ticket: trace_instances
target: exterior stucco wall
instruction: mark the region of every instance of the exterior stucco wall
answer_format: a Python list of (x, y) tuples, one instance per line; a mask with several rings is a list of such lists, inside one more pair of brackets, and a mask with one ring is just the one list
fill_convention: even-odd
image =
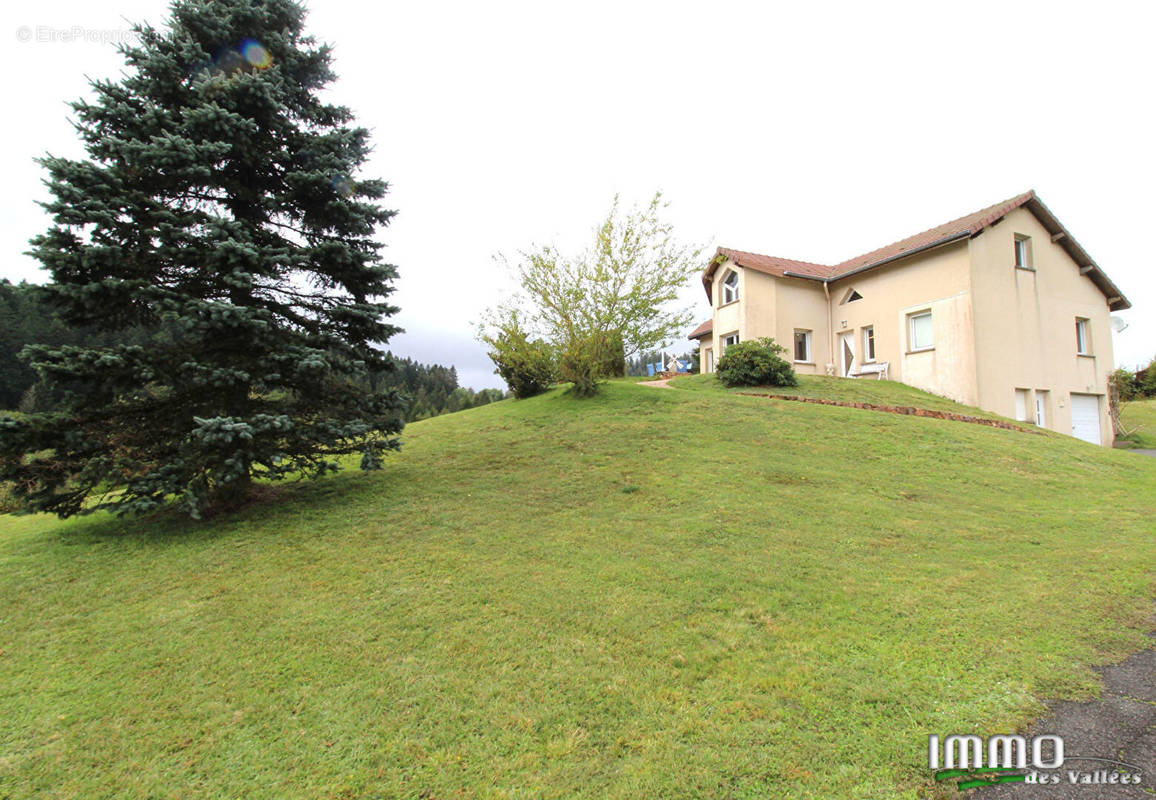
[[(972, 304), (968, 247), (965, 240), (919, 254), (870, 271), (833, 282), (830, 286), (832, 316), (836, 349), (842, 333), (853, 333), (857, 364), (863, 362), (863, 329), (873, 325), (875, 337), (875, 362), (889, 362), (889, 378), (966, 403), (976, 405), (976, 356), (973, 343)], [(908, 341), (908, 314), (931, 310), (934, 342), (931, 350), (911, 352)], [(862, 295), (862, 300), (843, 302), (852, 288)], [(835, 363), (839, 364), (839, 353), (835, 350)]]
[(745, 341), (765, 336), (773, 336), (776, 322), (776, 298), (783, 289), (779, 280), (772, 276), (752, 270), (745, 270), (746, 292), (742, 297), (742, 304), (744, 308), (743, 326), (740, 332), (740, 340)]
[[(796, 278), (768, 279), (777, 282), (775, 323), (758, 336), (770, 336), (789, 351), (783, 356), (791, 361), (797, 372), (805, 374), (825, 374), (829, 351), (826, 297), (821, 282)], [(794, 361), (794, 335), (796, 330), (811, 330), (811, 358), (809, 362)]]
[[(1114, 365), (1108, 304), (1103, 294), (1058, 244), (1052, 243), (1049, 233), (1026, 208), (1011, 211), (1003, 220), (970, 241), (975, 304), (974, 317), (976, 347), (978, 354), (978, 405), (999, 414), (1015, 418), (1015, 388), (1047, 391), (1046, 426), (1063, 434), (1072, 434), (1071, 393), (1100, 395), (1101, 442), (1110, 445), (1113, 437), (1107, 410), (1107, 377)], [(1030, 236), (1033, 271), (1015, 268), (1014, 241), (1016, 234)], [(1092, 356), (1077, 355), (1075, 318), (1090, 320)]]
[[(701, 369), (706, 370), (705, 348), (710, 348), (717, 368), (722, 338), (737, 331), (741, 341), (771, 335), (793, 355), (796, 329), (812, 331), (812, 363), (796, 364), (798, 372), (823, 374), (829, 365), (840, 375), (840, 334), (851, 334), (858, 369), (864, 364), (864, 331), (874, 328), (875, 362), (889, 362), (889, 378), (1015, 419), (1017, 389), (1028, 390), (1028, 407), (1034, 409), (1034, 393), (1045, 392), (1046, 426), (1059, 432), (1072, 435), (1071, 395), (1075, 394), (1099, 396), (1101, 441), (1110, 446), (1113, 437), (1107, 410), (1107, 377), (1114, 364), (1108, 304), (1103, 294), (1085, 275), (1027, 208), (1019, 208), (975, 237), (948, 244), (829, 284), (829, 303), (820, 281), (773, 276), (725, 262), (713, 274), (713, 332), (702, 340)], [(932, 312), (933, 347), (914, 352), (910, 344), (909, 315), (925, 311)], [(1033, 271), (1015, 268), (1015, 236), (1030, 236)], [(721, 281), (732, 268), (739, 276), (740, 301), (721, 305)], [(1075, 319), (1088, 319), (1092, 354), (1077, 355)], [(863, 296), (858, 301), (844, 301), (851, 288)]]
[[(702, 343), (710, 342), (716, 364), (721, 355), (720, 341), (731, 333), (738, 332), (742, 341), (743, 337), (744, 317), (744, 308), (747, 295), (747, 281), (748, 271), (727, 260), (716, 269), (712, 279), (712, 296), (714, 308), (712, 334), (708, 337), (704, 337)], [(738, 274), (739, 301), (722, 304), (722, 282), (731, 270)]]

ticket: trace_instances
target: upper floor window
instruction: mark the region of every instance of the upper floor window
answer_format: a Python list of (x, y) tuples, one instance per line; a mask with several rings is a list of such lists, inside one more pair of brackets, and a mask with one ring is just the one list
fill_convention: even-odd
[(909, 315), (908, 319), (909, 327), (909, 350), (914, 351), (931, 349), (934, 345), (932, 321), (932, 314), (929, 310)]
[(842, 301), (842, 305), (848, 303), (862, 299), (862, 295), (856, 290), (853, 288), (847, 292)]
[(739, 283), (738, 274), (732, 270), (724, 278), (722, 285), (722, 303), (725, 304), (739, 300)]
[(1031, 241), (1030, 237), (1020, 234), (1015, 234), (1014, 242), (1015, 252), (1015, 264), (1016, 268), (1028, 270), (1035, 269), (1032, 262)]
[(1090, 324), (1090, 320), (1083, 318), (1077, 318), (1075, 322), (1076, 332), (1077, 353), (1080, 355), (1091, 355)]

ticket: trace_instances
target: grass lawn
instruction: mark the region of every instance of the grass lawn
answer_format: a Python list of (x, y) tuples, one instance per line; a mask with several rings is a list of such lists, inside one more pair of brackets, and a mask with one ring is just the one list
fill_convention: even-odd
[[(527, 401), (508, 401), (411, 425), (384, 472), (280, 488), (274, 501), (207, 523), (0, 516), (0, 797), (299, 798), (914, 798), (955, 788), (932, 787), (926, 767), (927, 734), (1007, 731), (1041, 713), (1040, 697), (1081, 697), (1097, 691), (1093, 666), (1143, 648), (1152, 610), (1156, 461), (1058, 436), (1037, 436), (945, 421), (737, 396), (698, 378), (665, 390), (613, 381), (596, 400), (579, 401), (558, 390)], [(892, 391), (936, 401), (902, 386), (831, 382), (832, 391)]]
[(973, 407), (964, 405), (943, 397), (925, 392), (895, 381), (883, 381), (872, 378), (850, 379), (822, 376), (799, 375), (799, 385), (795, 387), (724, 387), (718, 380), (716, 373), (704, 375), (690, 375), (673, 379), (677, 388), (693, 391), (740, 393), (758, 393), (821, 398), (844, 402), (857, 402), (896, 406), (910, 406), (994, 419), (1004, 419), (998, 415)]
[(1121, 406), (1121, 421), (1125, 428), (1136, 430), (1128, 438), (1140, 447), (1156, 449), (1156, 399), (1130, 401)]

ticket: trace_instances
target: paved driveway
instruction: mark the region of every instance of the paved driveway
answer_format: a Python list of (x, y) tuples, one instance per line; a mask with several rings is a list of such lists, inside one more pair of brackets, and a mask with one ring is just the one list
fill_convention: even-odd
[[(1083, 702), (1055, 702), (1050, 705), (1050, 716), (1034, 725), (1036, 734), (1052, 733), (1064, 736), (1065, 762), (1058, 785), (1007, 784), (975, 791), (974, 800), (1027, 800), (1032, 797), (1053, 800), (1151, 800), (1156, 782), (1156, 648), (1149, 647), (1118, 664), (1100, 669), (1104, 685), (1100, 699)], [(1114, 769), (1141, 773), (1141, 785), (1085, 784), (1068, 782), (1068, 771), (1088, 773)], [(1106, 760), (1122, 762), (1113, 765)]]

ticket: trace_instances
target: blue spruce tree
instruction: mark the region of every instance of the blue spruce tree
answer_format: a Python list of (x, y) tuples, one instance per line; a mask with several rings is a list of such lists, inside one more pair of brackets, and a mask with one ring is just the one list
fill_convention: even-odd
[(376, 234), (395, 214), (380, 204), (388, 185), (356, 176), (370, 150), (368, 130), (356, 126), (349, 109), (324, 102), (319, 92), (334, 79), (330, 49), (304, 34), (304, 7), (289, 0), (177, 0), (164, 30), (138, 25), (139, 41), (122, 49), (128, 68), (123, 80), (93, 82), (94, 100), (75, 102), (76, 126), (89, 156), (81, 161), (45, 156), (52, 227), (32, 241), (32, 253), (52, 273), (45, 297), (65, 323), (105, 331), (146, 331), (145, 345), (29, 347), (24, 354), (44, 377), (67, 392), (62, 406), (50, 413), (0, 417), (0, 480), (11, 481), (28, 509), (66, 516), (103, 507), (138, 513), (180, 502), (193, 516), (244, 500), (254, 480), (320, 476), (337, 468), (337, 456), (362, 452), (362, 468), (379, 468), (383, 451), (397, 447), (403, 408), (396, 392), (372, 392), (363, 376), (390, 366), (382, 346), (398, 329), (386, 320), (398, 310), (387, 303), (396, 269), (382, 261)]

